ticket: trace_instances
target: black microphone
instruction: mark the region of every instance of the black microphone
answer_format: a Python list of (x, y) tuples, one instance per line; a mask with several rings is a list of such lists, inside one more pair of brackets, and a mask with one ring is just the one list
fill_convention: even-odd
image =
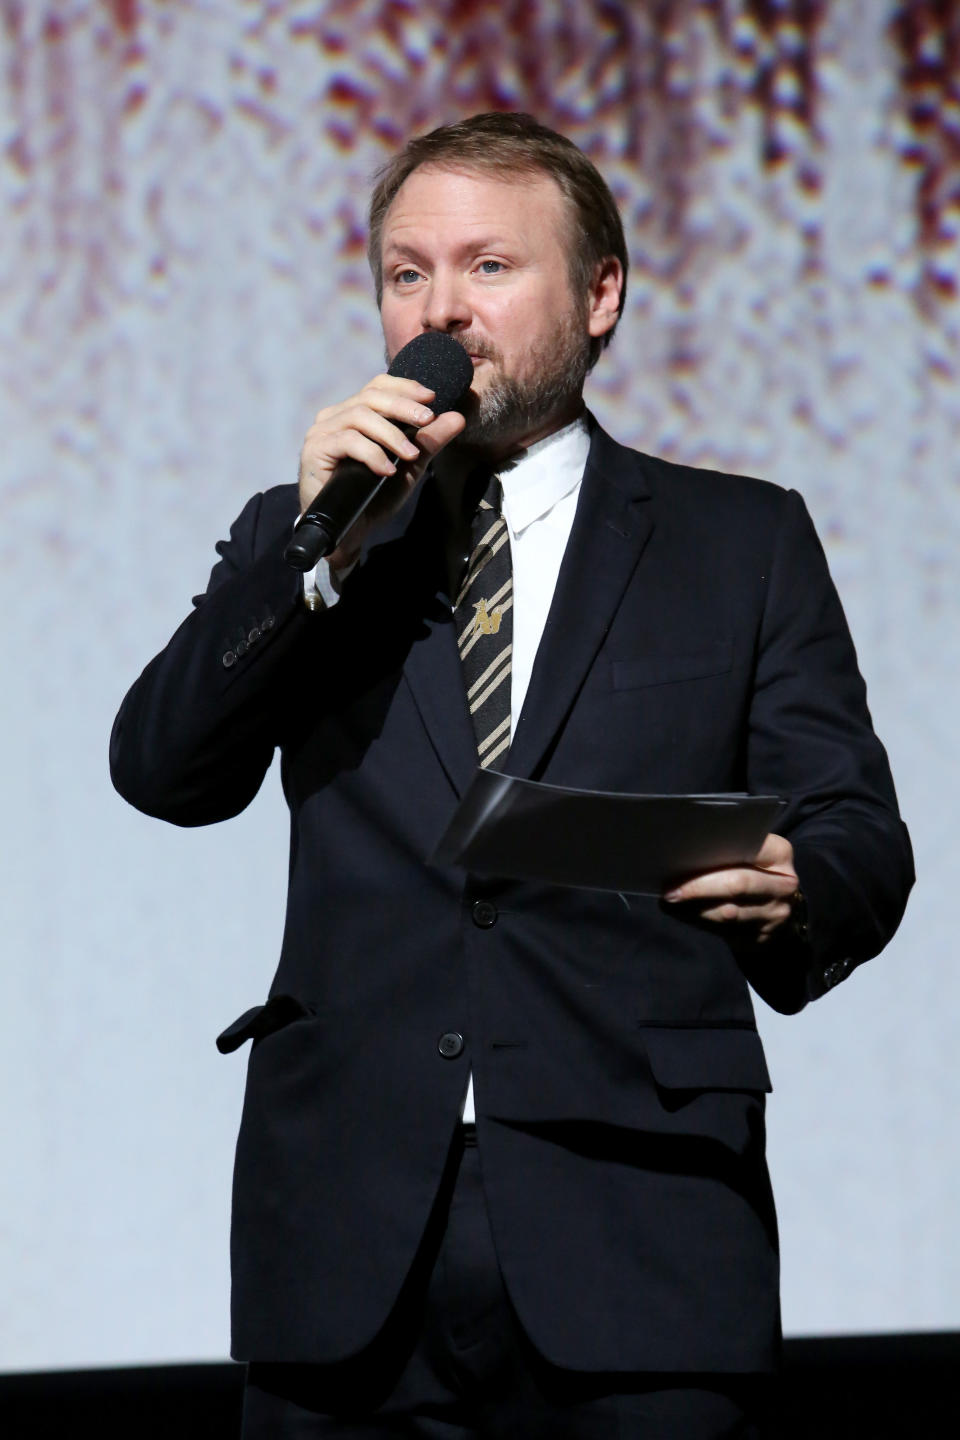
[[(310, 571), (321, 558), (334, 550), (351, 527), (376, 496), (388, 478), (375, 474), (362, 462), (347, 456), (337, 464), (330, 478), (301, 517), (284, 552), (284, 558), (291, 567), (302, 572)], [(389, 368), (389, 375), (415, 380), (436, 393), (430, 407), (437, 416), (458, 407), (469, 389), (473, 376), (472, 361), (464, 348), (447, 333), (427, 331), (413, 339), (398, 352)], [(411, 439), (415, 437), (418, 427), (412, 424), (400, 424), (399, 428)], [(390, 459), (397, 462), (398, 457), (391, 454)]]

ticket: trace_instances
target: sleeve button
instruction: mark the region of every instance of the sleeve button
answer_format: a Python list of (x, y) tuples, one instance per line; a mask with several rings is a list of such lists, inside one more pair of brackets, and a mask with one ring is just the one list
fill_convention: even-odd
[(236, 654), (232, 651), (228, 650), (223, 654), (222, 659), (223, 667), (228, 669), (234, 665), (236, 661)]

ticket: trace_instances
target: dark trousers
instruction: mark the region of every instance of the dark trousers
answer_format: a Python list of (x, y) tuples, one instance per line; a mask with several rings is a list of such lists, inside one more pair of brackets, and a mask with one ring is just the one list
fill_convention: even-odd
[(631, 1375), (570, 1372), (551, 1367), (532, 1347), (513, 1312), (502, 1281), (488, 1221), (477, 1150), (470, 1137), (455, 1144), (444, 1185), (418, 1257), (392, 1315), (374, 1344), (359, 1355), (332, 1366), (250, 1363), (244, 1405), (243, 1440), (306, 1440), (322, 1436), (358, 1440), (386, 1436), (449, 1440), (478, 1436), (493, 1440), (734, 1440), (757, 1440), (766, 1433), (759, 1416), (770, 1382), (761, 1377)]

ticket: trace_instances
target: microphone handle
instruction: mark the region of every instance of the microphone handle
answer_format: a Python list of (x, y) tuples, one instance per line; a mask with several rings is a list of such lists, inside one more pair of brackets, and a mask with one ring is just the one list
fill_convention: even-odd
[[(334, 550), (355, 522), (377, 496), (385, 482), (393, 476), (377, 476), (361, 461), (346, 457), (338, 463), (329, 479), (297, 522), (293, 536), (284, 550), (284, 561), (294, 569), (304, 573), (313, 569), (319, 560)], [(415, 437), (418, 426), (400, 423), (399, 428), (411, 439)], [(396, 464), (399, 457), (388, 451), (388, 458)]]

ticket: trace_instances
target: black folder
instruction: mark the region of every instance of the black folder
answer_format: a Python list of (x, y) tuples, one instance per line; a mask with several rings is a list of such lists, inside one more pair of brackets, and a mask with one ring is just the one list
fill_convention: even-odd
[(616, 793), (558, 787), (478, 768), (433, 855), (433, 864), (452, 864), (479, 875), (547, 882), (580, 888), (658, 895), (684, 877), (713, 869), (752, 863), (785, 802), (777, 797), (740, 794), (672, 795)]

